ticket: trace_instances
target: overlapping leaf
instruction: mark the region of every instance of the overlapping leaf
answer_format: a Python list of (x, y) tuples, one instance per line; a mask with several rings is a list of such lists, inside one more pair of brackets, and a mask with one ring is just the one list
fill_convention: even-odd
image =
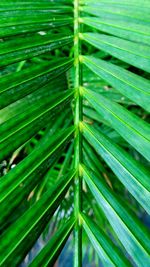
[(146, 211), (150, 214), (150, 205), (149, 207), (150, 199), (150, 188), (149, 179), (150, 175), (148, 171), (141, 165), (130, 157), (127, 153), (118, 146), (115, 144), (113, 144), (111, 140), (107, 138), (101, 133), (93, 127), (90, 127), (86, 125), (82, 126), (84, 136), (85, 136), (89, 143), (93, 146), (100, 156), (102, 156), (108, 165), (109, 165), (120, 180), (136, 199), (142, 205)]
[[(0, 143), (0, 148), (2, 152), (0, 156), (1, 156), (1, 160), (7, 156), (11, 152), (17, 148), (36, 134), (37, 131), (44, 127), (47, 122), (51, 119), (49, 118), (53, 118), (55, 114), (63, 108), (64, 104), (68, 102), (70, 98), (73, 94), (73, 91), (66, 91), (68, 92), (58, 93), (51, 98), (44, 98), (43, 101), (40, 101), (40, 104), (35, 102), (35, 105), (31, 104), (33, 105), (27, 109), (26, 109), (18, 116), (14, 116), (2, 124), (0, 130), (1, 134)], [(11, 146), (9, 145), (7, 144), (11, 144)]]
[(81, 61), (89, 68), (95, 73), (102, 78), (106, 80), (110, 84), (124, 95), (147, 110), (148, 111), (150, 111), (150, 82), (147, 80), (116, 65), (110, 63), (94, 57), (88, 56), (84, 57), (81, 57)]
[(91, 171), (86, 168), (87, 167), (82, 166), (83, 176), (89, 187), (98, 204), (102, 208), (105, 215), (112, 226), (118, 237), (124, 246), (124, 247), (128, 252), (137, 265), (142, 267), (144, 265), (148, 267), (150, 263), (149, 255), (150, 249), (149, 242), (149, 238), (146, 231), (142, 226), (130, 213), (125, 207), (123, 203), (117, 199), (116, 195), (111, 191), (108, 188), (105, 184), (102, 179), (97, 178), (95, 174)]
[[(104, 35), (105, 34), (87, 33), (83, 33), (85, 34), (81, 34), (81, 38), (83, 39), (92, 45), (99, 49), (101, 49), (118, 58), (134, 66), (144, 70), (148, 72), (150, 72), (150, 47), (146, 45), (136, 43), (112, 36)], [(113, 68), (115, 68), (114, 65)]]
[(40, 63), (39, 65), (33, 66), (21, 71), (5, 75), (1, 77), (0, 84), (0, 107), (1, 109), (13, 102), (17, 100), (22, 98), (27, 95), (34, 92), (34, 91), (48, 83), (69, 69), (72, 65), (72, 60), (65, 59), (61, 59), (49, 62)]
[(70, 184), (76, 172), (72, 171), (67, 175), (59, 180), (53, 188), (46, 192), (42, 198), (36, 203), (21, 217), (7, 230), (7, 232), (2, 235), (0, 239), (1, 243), (0, 256), (0, 262), (1, 266), (6, 266), (10, 264), (13, 266), (17, 266), (25, 256), (41, 233), (49, 221), (54, 212), (57, 208), (65, 195)]
[(72, 36), (65, 36), (61, 34), (55, 34), (52, 38), (51, 34), (47, 34), (41, 35), (37, 32), (33, 37), (33, 35), (29, 37), (20, 37), (17, 41), (17, 37), (15, 40), (10, 40), (3, 42), (0, 43), (0, 67), (2, 67), (10, 64), (16, 62), (35, 57), (44, 53), (49, 52), (54, 49), (61, 47), (68, 44), (73, 41), (72, 40)]
[(53, 239), (50, 239), (48, 243), (39, 254), (33, 261), (29, 266), (29, 267), (44, 266), (49, 266), (54, 264), (58, 254), (60, 254), (60, 253), (64, 246), (69, 235), (73, 229), (75, 223), (75, 219), (73, 218), (69, 218), (71, 219), (67, 222), (65, 222), (65, 225), (56, 232), (52, 238)]
[(149, 160), (150, 158), (150, 128), (148, 124), (121, 106), (116, 103), (114, 103), (110, 100), (97, 93), (96, 93), (91, 90), (87, 90), (82, 88), (82, 93), (83, 91), (84, 95), (89, 102), (100, 115), (104, 117), (104, 119), (110, 123), (111, 127), (115, 129), (121, 136), (142, 154), (145, 158)]
[(82, 219), (83, 226), (89, 238), (98, 254), (102, 263), (103, 264), (111, 267), (112, 266), (130, 266), (130, 264), (126, 259), (114, 246), (114, 245), (108, 238), (102, 230), (98, 228), (98, 227), (91, 219), (86, 216), (82, 214), (81, 217), (81, 221)]

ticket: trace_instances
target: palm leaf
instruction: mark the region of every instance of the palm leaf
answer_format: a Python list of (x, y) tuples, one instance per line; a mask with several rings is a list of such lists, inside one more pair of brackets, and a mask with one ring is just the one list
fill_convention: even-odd
[[(87, 247), (90, 246), (92, 253), (96, 252), (102, 266), (133, 266), (146, 267), (150, 265), (149, 254), (150, 250), (148, 229), (138, 218), (139, 212), (150, 213), (149, 161), (150, 157), (150, 128), (148, 122), (148, 116), (150, 109), (150, 84), (148, 79), (150, 70), (150, 28), (149, 1), (135, 0), (130, 1), (108, 0), (99, 1), (85, 0), (24, 1), (2, 0), (0, 4), (0, 78), (0, 169), (1, 173), (0, 186), (0, 209), (1, 213), (0, 226), (1, 235), (0, 266), (19, 266), (42, 234), (43, 240), (46, 232), (51, 230), (50, 238), (29, 266), (53, 266), (73, 230), (74, 232), (74, 267), (84, 266), (83, 256), (87, 254)], [(88, 256), (90, 262), (90, 252)]]

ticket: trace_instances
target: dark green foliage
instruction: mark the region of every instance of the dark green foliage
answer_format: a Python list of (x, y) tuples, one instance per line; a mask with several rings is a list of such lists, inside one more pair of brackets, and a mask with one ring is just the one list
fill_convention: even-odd
[(22, 1), (2, 0), (0, 4), (0, 73), (1, 77), (0, 84), (0, 189), (0, 267), (19, 266), (41, 235), (43, 239), (48, 236), (43, 248), (28, 266), (53, 266), (71, 233), (74, 232), (74, 267), (81, 267), (84, 255), (90, 262), (96, 250), (94, 261), (96, 267), (101, 263), (104, 267), (127, 266), (150, 267), (150, 254), (149, 235), (146, 225), (140, 221), (139, 217), (150, 212), (150, 174), (149, 170), (150, 150), (150, 131), (149, 122), (150, 100), (150, 84), (149, 80), (150, 64), (150, 0), (104, 0), (100, 1), (86, 0)]

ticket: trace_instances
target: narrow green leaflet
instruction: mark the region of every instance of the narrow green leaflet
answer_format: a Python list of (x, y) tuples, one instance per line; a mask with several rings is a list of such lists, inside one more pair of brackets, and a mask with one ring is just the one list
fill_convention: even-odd
[(0, 36), (1, 38), (4, 37), (12, 36), (22, 34), (32, 33), (37, 32), (41, 32), (41, 34), (45, 34), (45, 31), (51, 30), (59, 27), (63, 27), (64, 26), (72, 23), (72, 18), (70, 18), (66, 19), (61, 16), (61, 18), (57, 18), (55, 21), (52, 17), (52, 20), (48, 22), (33, 23), (33, 19), (32, 22), (27, 24), (21, 25), (10, 26), (0, 27)]
[(82, 221), (83, 227), (86, 232), (88, 237), (93, 245), (99, 256), (101, 263), (105, 266), (111, 267), (120, 266), (124, 267), (128, 266), (132, 266), (131, 265), (124, 256), (120, 252), (105, 234), (90, 218), (83, 214), (80, 215)]
[[(62, 176), (60, 175), (64, 175), (69, 169), (72, 163), (72, 155), (74, 147), (74, 143), (73, 141), (70, 145), (70, 146), (67, 150), (66, 155), (65, 153), (65, 158), (63, 164), (61, 166), (58, 176), (58, 178)], [(67, 113), (66, 114), (67, 116)]]
[(27, 2), (23, 2), (19, 1), (20, 2), (15, 2), (11, 0), (12, 1), (1, 1), (0, 6), (0, 11), (2, 12), (6, 11), (27, 10), (29, 11), (34, 10), (34, 11), (39, 10), (49, 10), (55, 12), (61, 12), (61, 13), (65, 12), (72, 11), (72, 8), (68, 5), (67, 0), (66, 2), (65, 0), (63, 5), (63, 1), (58, 2), (58, 1), (53, 2), (45, 1), (42, 2), (38, 1), (34, 2), (34, 1)]
[[(67, 141), (71, 139), (75, 130), (74, 126), (70, 127), (70, 128), (61, 130), (57, 135), (51, 136), (51, 128), (48, 132), (43, 138), (39, 144), (38, 145), (21, 163), (11, 170), (8, 174), (4, 176), (6, 178), (2, 178), (0, 188), (0, 202), (4, 200), (9, 194), (19, 186), (19, 184), (23, 183), (28, 176), (32, 174), (43, 162), (51, 156), (52, 156), (55, 151), (63, 144)], [(47, 141), (50, 140), (49, 142)]]
[(64, 246), (70, 234), (73, 229), (75, 223), (75, 219), (72, 217), (66, 222), (64, 222), (64, 226), (61, 227), (54, 235), (49, 241), (47, 245), (43, 248), (36, 258), (33, 260), (29, 266), (30, 267), (45, 266), (43, 267), (49, 266), (53, 266), (57, 258)]
[[(59, 157), (61, 155), (62, 151), (71, 140), (73, 136), (74, 131), (74, 127), (73, 127), (63, 130), (59, 133), (52, 136), (53, 131), (51, 131), (52, 127), (39, 143), (33, 150), (25, 159), (21, 161), (19, 165), (18, 165), (7, 174), (1, 178), (0, 191), (0, 210), (1, 214), (0, 223), (0, 228), (4, 222), (5, 225), (5, 220), (15, 207), (26, 197), (27, 197), (37, 184), (43, 180), (45, 174), (50, 167), (52, 167), (55, 162)], [(56, 126), (55, 125), (56, 130), (59, 128), (61, 121), (59, 120)], [(7, 209), (5, 208), (7, 204)]]
[[(101, 2), (97, 1), (96, 0), (95, 4), (99, 4), (98, 5), (102, 3), (106, 4), (104, 5), (110, 4), (114, 4), (115, 6), (119, 4), (119, 5), (124, 6), (124, 5), (128, 8), (129, 6), (133, 7), (131, 6), (136, 7), (141, 7), (142, 3), (143, 5), (143, 0), (132, 0), (132, 2), (129, 0), (125, 0), (122, 2), (119, 1), (121, 0), (102, 0)], [(88, 5), (88, 4), (93, 2), (93, 0), (81, 0), (81, 2), (87, 5)], [(145, 8), (150, 6), (149, 0), (144, 0), (144, 6)], [(7, 1), (11, 1), (13, 0), (9, 0)]]
[(5, 66), (10, 64), (37, 56), (68, 44), (72, 42), (73, 38), (71, 35), (65, 36), (61, 34), (57, 34), (53, 35), (49, 33), (42, 35), (40, 33), (36, 33), (35, 35), (25, 37), (15, 38), (15, 40), (10, 40), (3, 42), (0, 43), (0, 67)]
[(125, 208), (125, 204), (118, 200), (118, 196), (116, 196), (104, 182), (102, 178), (97, 178), (94, 173), (83, 166), (80, 166), (83, 172), (83, 176), (91, 191), (98, 204), (102, 209), (115, 232), (122, 243), (124, 247), (137, 265), (137, 266), (141, 267), (146, 266), (144, 267), (149, 267), (150, 263), (150, 259), (149, 255), (150, 249), (149, 237), (146, 231), (142, 226), (139, 221), (137, 221), (135, 217)]
[(89, 102), (97, 112), (99, 115), (100, 113), (100, 119), (102, 115), (103, 116), (105, 120), (109, 122), (112, 128), (113, 128), (129, 143), (138, 151), (148, 160), (150, 160), (150, 128), (148, 124), (138, 117), (130, 112), (120, 105), (116, 103), (115, 103), (99, 94), (94, 92), (93, 91), (88, 89), (82, 88), (82, 93), (84, 96)]
[[(60, 19), (60, 15), (57, 14), (66, 13), (65, 9), (58, 9), (48, 10), (44, 9), (46, 10), (33, 10), (18, 10), (6, 11), (0, 12), (0, 27), (12, 26), (28, 24), (33, 23), (49, 22), (50, 25), (50, 22), (56, 19), (57, 21), (57, 18)], [(68, 12), (71, 11), (70, 7), (68, 7)], [(71, 17), (67, 15), (66, 15), (70, 20)], [(24, 14), (24, 18), (22, 21), (22, 17)]]
[[(150, 5), (148, 6), (142, 5), (142, 4), (139, 6), (135, 5), (131, 2), (129, 7), (125, 2), (121, 3), (121, 2), (116, 3), (112, 2), (104, 3), (103, 1), (101, 2), (94, 3), (91, 1), (83, 1), (86, 2), (84, 3), (89, 2), (83, 6), (82, 10), (87, 13), (97, 16), (100, 16), (104, 14), (104, 12), (106, 17), (111, 16), (115, 18), (121, 18), (127, 20), (125, 19), (129, 19), (136, 22), (140, 21), (140, 23), (146, 22), (150, 22), (150, 16), (149, 11)], [(144, 12), (144, 17), (143, 15)]]
[(40, 200), (33, 205), (30, 209), (26, 211), (24, 215), (19, 218), (15, 223), (10, 226), (7, 230), (0, 238), (1, 247), (0, 250), (0, 264), (2, 267), (6, 266), (10, 266), (14, 267), (19, 265), (27, 253), (31, 248), (44, 229), (53, 214), (61, 202), (67, 191), (70, 185), (75, 174), (75, 171), (72, 171), (65, 176), (64, 176), (54, 185), (52, 189), (50, 189), (44, 194)]
[(94, 120), (100, 122), (105, 123), (105, 125), (110, 124), (105, 120), (103, 120), (105, 119), (93, 109), (89, 107), (84, 107), (83, 112), (84, 110), (84, 116), (88, 117), (88, 119), (92, 119), (92, 122)]
[(91, 27), (101, 31), (126, 39), (137, 42), (142, 43), (149, 45), (150, 41), (150, 29), (149, 24), (143, 25), (141, 22), (141, 24), (137, 21), (138, 22), (134, 22), (131, 20), (126, 20), (123, 18), (120, 19), (118, 15), (116, 15), (116, 18), (111, 18), (104, 15), (106, 14), (100, 14), (102, 15), (97, 18), (98, 17), (82, 17), (81, 22)]
[(150, 47), (146, 45), (140, 44), (122, 39), (112, 36), (102, 34), (92, 33), (84, 33), (80, 35), (81, 38), (97, 48), (106, 52), (114, 56), (115, 57), (120, 59), (134, 66), (144, 70), (148, 72), (150, 72)]
[(105, 169), (100, 159), (98, 158), (97, 157), (97, 156), (94, 150), (86, 140), (83, 140), (83, 146), (85, 153), (86, 154), (89, 161), (90, 162), (92, 162), (91, 167), (94, 163), (94, 167), (95, 171), (97, 168), (98, 173), (100, 172), (104, 173), (105, 171)]
[[(65, 75), (59, 75), (55, 81), (53, 80), (45, 84), (36, 90), (31, 93), (28, 94), (22, 98), (22, 97), (16, 101), (1, 109), (0, 112), (0, 124), (13, 117), (22, 113), (22, 110), (28, 109), (31, 104), (34, 105), (35, 105), (35, 101), (37, 104), (37, 106), (41, 103), (42, 99), (51, 98), (52, 98), (52, 95), (57, 93), (65, 91), (67, 86), (66, 79)], [(17, 95), (17, 91), (16, 89), (16, 93)]]
[(21, 145), (24, 143), (37, 133), (37, 131), (46, 126), (51, 119), (55, 117), (56, 113), (60, 112), (72, 98), (73, 94), (73, 90), (68, 91), (70, 90), (60, 93), (53, 94), (53, 96), (48, 98), (44, 97), (40, 103), (41, 104), (35, 102), (30, 106), (22, 111), (22, 113), (11, 118), (2, 124), (1, 123), (0, 132), (0, 148), (1, 152), (0, 156), (0, 160), (4, 159), (7, 156)]
[(100, 59), (96, 58), (92, 56), (81, 56), (81, 61), (90, 69), (100, 77), (104, 79), (121, 93), (145, 109), (150, 112), (150, 82), (142, 77), (139, 76), (124, 69), (120, 67)]
[(143, 207), (150, 215), (150, 185), (149, 180), (150, 174), (141, 164), (137, 162), (126, 152), (117, 145), (118, 144), (113, 143), (111, 139), (107, 138), (99, 131), (94, 128), (94, 127), (83, 124), (82, 127), (83, 133), (85, 137), (92, 146), (97, 152), (106, 162), (114, 172), (120, 180), (128, 190)]
[(37, 2), (12, 2), (5, 1), (4, 3), (0, 3), (0, 37), (13, 36), (19, 34), (29, 33), (33, 33), (38, 31), (49, 30), (58, 27), (73, 23), (73, 19), (69, 16), (73, 14), (71, 6), (64, 5), (61, 3), (57, 5), (57, 3), (54, 4), (49, 2), (45, 2), (41, 3)]
[(65, 58), (61, 58), (61, 59), (48, 62), (41, 63), (33, 66), (32, 65), (26, 69), (25, 69), (21, 71), (5, 75), (1, 77), (0, 82), (0, 109), (1, 109), (13, 102), (24, 97), (25, 96), (31, 93), (32, 93), (39, 88), (40, 88), (57, 77), (59, 76), (66, 71), (72, 66), (73, 62), (72, 60)]
[[(1, 16), (5, 18), (6, 16), (6, 14), (11, 17), (11, 14), (15, 15), (16, 16), (20, 16), (21, 18), (22, 11), (23, 11), (25, 15), (30, 14), (36, 15), (39, 10), (40, 14), (42, 13), (42, 12), (47, 14), (49, 11), (49, 15), (51, 15), (50, 12), (53, 14), (58, 13), (56, 14), (62, 13), (63, 14), (73, 12), (72, 7), (68, 5), (64, 5), (55, 3), (45, 2), (41, 3), (35, 2), (21, 2), (17, 3), (13, 1), (13, 5), (12, 2), (10, 4), (7, 2), (3, 4), (0, 4), (0, 12)], [(12, 11), (14, 13), (11, 13)], [(12, 20), (14, 19), (13, 17)]]

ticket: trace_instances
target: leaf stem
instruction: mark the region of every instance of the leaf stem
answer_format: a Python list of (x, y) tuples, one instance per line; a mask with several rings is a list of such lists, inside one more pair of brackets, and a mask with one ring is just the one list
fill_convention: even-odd
[(76, 127), (75, 138), (75, 142), (74, 161), (75, 169), (77, 169), (77, 175), (75, 176), (74, 193), (74, 210), (76, 219), (77, 219), (75, 227), (75, 248), (74, 263), (74, 267), (81, 267), (82, 265), (82, 228), (81, 226), (79, 217), (82, 207), (81, 203), (82, 203), (81, 195), (82, 193), (82, 179), (81, 175), (79, 171), (79, 166), (82, 161), (82, 136), (80, 130), (79, 125), (82, 120), (82, 97), (80, 93), (80, 88), (82, 84), (82, 71), (80, 63), (79, 58), (81, 51), (81, 43), (79, 37), (80, 29), (79, 16), (80, 18), (79, 4), (79, 0), (74, 0), (74, 57), (75, 63), (74, 61), (75, 67), (75, 104), (74, 123)]

